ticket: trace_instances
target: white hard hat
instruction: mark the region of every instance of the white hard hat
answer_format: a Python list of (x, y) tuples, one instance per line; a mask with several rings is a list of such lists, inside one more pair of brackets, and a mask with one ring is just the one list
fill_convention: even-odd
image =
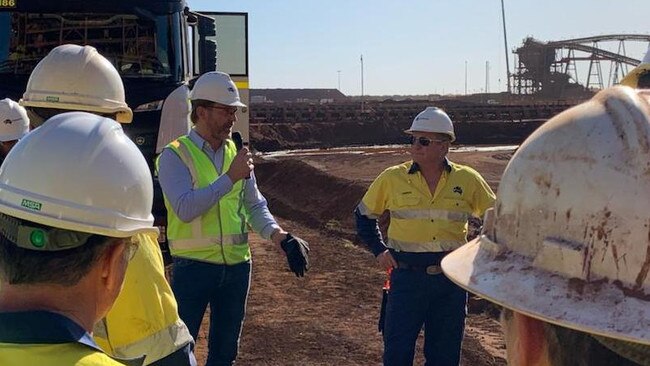
[(648, 210), (650, 195), (650, 94), (639, 94), (629, 87), (615, 87), (600, 92), (590, 101), (561, 113), (540, 127), (522, 144), (507, 166), (500, 183), (494, 211), (486, 216), (486, 228), (483, 235), (449, 254), (442, 262), (443, 269), (448, 277), (461, 286), (507, 308), (550, 323), (596, 335), (650, 345), (650, 217)]
[(84, 112), (68, 112), (53, 117), (19, 141), (7, 156), (0, 170), (0, 212), (18, 218), (57, 228), (116, 237), (127, 237), (144, 232), (158, 232), (153, 225), (152, 207), (153, 195), (152, 178), (145, 159), (134, 143), (125, 135), (120, 125), (113, 120)]
[(190, 100), (207, 100), (216, 103), (228, 106), (245, 107), (247, 106), (241, 102), (237, 87), (228, 74), (222, 72), (215, 71), (206, 73), (199, 77), (191, 91), (190, 96)]
[(650, 71), (650, 45), (643, 59), (639, 65), (628, 73), (622, 80), (620, 84), (636, 88), (638, 84), (639, 77), (643, 72)]
[(452, 122), (448, 115), (441, 109), (436, 107), (427, 107), (424, 111), (420, 112), (414, 119), (410, 128), (410, 129), (403, 131), (410, 134), (414, 132), (428, 132), (445, 134), (450, 136), (452, 142), (456, 139)]
[(29, 120), (25, 109), (17, 103), (9, 98), (6, 98), (0, 101), (0, 142), (18, 140), (24, 136), (29, 132)]
[(37, 65), (31, 74), (23, 98), (19, 101), (22, 106), (84, 111), (109, 114), (116, 113), (117, 122), (128, 123), (132, 121), (133, 113), (126, 103), (124, 87), (118, 72), (112, 64), (92, 47), (67, 44), (56, 47), (44, 58)]

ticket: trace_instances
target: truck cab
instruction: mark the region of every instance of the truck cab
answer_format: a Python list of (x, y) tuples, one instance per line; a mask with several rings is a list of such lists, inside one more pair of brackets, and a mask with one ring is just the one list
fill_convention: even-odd
[[(54, 47), (63, 44), (91, 45), (112, 63), (119, 72), (125, 87), (126, 102), (135, 114), (132, 123), (121, 125), (126, 133), (141, 150), (153, 173), (162, 106), (166, 97), (183, 83), (189, 83), (203, 73), (218, 70), (230, 73), (240, 90), (242, 101), (248, 105), (247, 13), (192, 12), (183, 0), (77, 0), (63, 1), (41, 0), (1, 0), (0, 5), (0, 98), (10, 98), (17, 101), (21, 98), (33, 68)], [(164, 232), (166, 214), (159, 186), (154, 178), (154, 203), (153, 212), (157, 225), (161, 226), (161, 240), (165, 241)], [(238, 112), (238, 122), (234, 128), (242, 133), (244, 140), (248, 141), (248, 109)]]

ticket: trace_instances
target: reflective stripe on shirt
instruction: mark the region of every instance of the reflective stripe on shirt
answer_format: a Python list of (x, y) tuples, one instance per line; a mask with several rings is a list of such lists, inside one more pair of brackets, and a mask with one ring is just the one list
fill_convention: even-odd
[(247, 245), (248, 239), (248, 233), (241, 234), (223, 234), (221, 237), (221, 244), (218, 238), (213, 238), (213, 243), (206, 245), (206, 238), (192, 239), (184, 239), (170, 240), (170, 245), (179, 250), (186, 249), (196, 249), (200, 248), (211, 247), (215, 245)]

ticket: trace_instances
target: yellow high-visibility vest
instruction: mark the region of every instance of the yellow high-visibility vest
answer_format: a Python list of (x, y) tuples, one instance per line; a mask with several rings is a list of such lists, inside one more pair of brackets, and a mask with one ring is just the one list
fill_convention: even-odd
[[(168, 222), (167, 233), (172, 256), (230, 265), (246, 262), (252, 258), (248, 240), (247, 214), (243, 202), (244, 186), (242, 180), (235, 183), (230, 191), (215, 205), (202, 215), (187, 223), (183, 221), (176, 215), (166, 196), (165, 201), (168, 212)], [(179, 156), (190, 172), (194, 189), (205, 188), (228, 170), (237, 153), (236, 147), (233, 141), (225, 139), (223, 148), (224, 154), (222, 170), (218, 172), (210, 158), (187, 136), (183, 136), (166, 146)]]
[(36, 365), (43, 366), (57, 366), (64, 365), (87, 366), (123, 366), (128, 365), (118, 361), (99, 351), (74, 343), (52, 344), (12, 344), (0, 343), (0, 364), (8, 366)]
[(163, 358), (188, 344), (193, 340), (186, 326), (179, 317), (176, 300), (165, 277), (164, 264), (156, 234), (138, 234), (134, 239), (138, 241), (138, 249), (128, 265), (123, 287), (114, 304), (104, 319), (96, 325), (93, 335), (98, 345), (110, 355), (121, 358), (134, 358), (146, 355), (145, 365)]

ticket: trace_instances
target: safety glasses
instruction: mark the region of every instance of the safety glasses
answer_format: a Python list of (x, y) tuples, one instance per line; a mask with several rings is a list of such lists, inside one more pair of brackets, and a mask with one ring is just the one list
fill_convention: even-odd
[(410, 144), (412, 145), (416, 143), (416, 142), (420, 145), (424, 147), (425, 147), (429, 146), (432, 142), (441, 143), (446, 142), (449, 140), (441, 139), (432, 139), (422, 136), (418, 137), (412, 136), (410, 136)]
[(231, 116), (235, 115), (238, 109), (237, 107), (233, 107), (214, 105), (205, 106), (206, 108), (222, 110), (225, 111), (226, 114)]

